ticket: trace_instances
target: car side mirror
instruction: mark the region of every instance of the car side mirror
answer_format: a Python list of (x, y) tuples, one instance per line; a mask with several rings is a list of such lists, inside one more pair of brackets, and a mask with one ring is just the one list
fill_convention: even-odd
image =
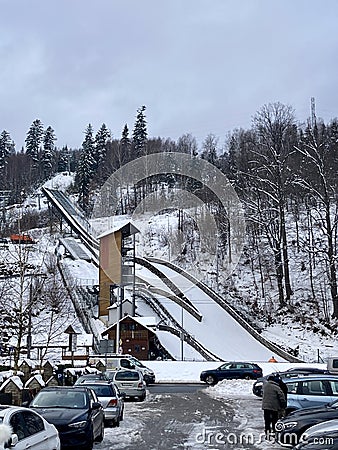
[(135, 365), (134, 364), (130, 364), (130, 369), (135, 369)]
[(125, 392), (120, 392), (118, 396), (123, 399), (127, 396), (126, 395)]
[(102, 408), (102, 404), (99, 402), (93, 402), (92, 407), (92, 409), (98, 409)]
[(11, 448), (16, 446), (19, 441), (18, 436), (17, 434), (12, 434), (11, 437), (7, 443), (5, 443), (4, 448)]

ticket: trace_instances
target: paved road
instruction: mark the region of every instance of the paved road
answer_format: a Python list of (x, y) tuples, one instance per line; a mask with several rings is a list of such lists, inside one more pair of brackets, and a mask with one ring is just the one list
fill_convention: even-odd
[[(259, 442), (259, 433), (261, 433), (263, 424), (260, 399), (248, 398), (241, 398), (217, 399), (207, 394), (204, 385), (172, 386), (157, 386), (151, 387), (147, 400), (141, 403), (133, 402), (126, 402), (125, 419), (118, 429), (108, 429), (103, 443), (95, 445), (94, 450), (135, 450), (214, 449), (250, 450), (257, 449), (266, 449), (271, 450), (274, 446)], [(157, 389), (164, 389), (163, 393), (156, 393)], [(250, 435), (255, 434), (255, 439)]]
[(149, 394), (173, 394), (192, 393), (205, 388), (208, 387), (205, 383), (156, 383), (148, 386)]

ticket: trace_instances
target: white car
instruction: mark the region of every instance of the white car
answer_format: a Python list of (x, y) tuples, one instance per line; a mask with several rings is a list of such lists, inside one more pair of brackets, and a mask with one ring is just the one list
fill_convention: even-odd
[(4, 448), (4, 444), (8, 442), (8, 427), (10, 427), (11, 433), (9, 441), (10, 443), (10, 448), (15, 448), (15, 450), (25, 450), (28, 448), (31, 450), (60, 450), (61, 446), (57, 429), (51, 424), (46, 421), (42, 416), (28, 408), (13, 406), (0, 405), (0, 449)]
[(146, 397), (146, 383), (144, 382), (142, 373), (136, 370), (117, 370), (113, 376), (113, 381), (117, 386), (122, 395), (124, 393), (126, 397), (135, 398), (139, 399), (140, 401), (144, 401)]

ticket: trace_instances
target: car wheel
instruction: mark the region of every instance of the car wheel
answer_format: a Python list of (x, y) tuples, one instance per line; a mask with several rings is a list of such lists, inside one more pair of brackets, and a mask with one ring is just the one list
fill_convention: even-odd
[(122, 408), (120, 416), (119, 420), (120, 418), (120, 421), (123, 421), (124, 415), (124, 408)]
[(86, 445), (83, 449), (84, 450), (93, 450), (94, 440), (93, 436), (92, 435), (89, 441), (88, 441)]
[(114, 420), (113, 423), (113, 427), (119, 427), (120, 425), (120, 418), (118, 418)]
[(243, 378), (246, 380), (252, 380), (252, 379), (251, 375), (247, 375)]
[(210, 375), (209, 374), (206, 378), (205, 382), (209, 385), (213, 385), (217, 383), (216, 378), (215, 380), (214, 376)]
[(102, 420), (101, 428), (99, 436), (94, 440), (97, 442), (102, 442), (104, 438), (104, 423)]
[(139, 401), (142, 402), (145, 400), (146, 396), (146, 394), (144, 394), (139, 397)]

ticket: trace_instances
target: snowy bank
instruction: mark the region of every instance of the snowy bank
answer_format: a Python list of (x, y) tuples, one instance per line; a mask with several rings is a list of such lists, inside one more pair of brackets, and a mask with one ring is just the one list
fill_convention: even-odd
[[(155, 374), (157, 382), (180, 382), (185, 383), (189, 382), (193, 383), (200, 382), (200, 373), (204, 370), (213, 369), (218, 367), (223, 363), (221, 362), (173, 361), (142, 361), (143, 364), (153, 370)], [(272, 363), (256, 361), (250, 361), (255, 362), (263, 369), (263, 376), (275, 371), (284, 371), (294, 367), (309, 367), (326, 368), (326, 364), (314, 363)]]

